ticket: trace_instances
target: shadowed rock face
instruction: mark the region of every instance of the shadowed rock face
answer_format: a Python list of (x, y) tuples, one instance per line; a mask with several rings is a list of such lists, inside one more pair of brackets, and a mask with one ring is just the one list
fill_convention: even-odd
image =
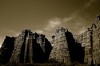
[(75, 38), (74, 40), (72, 33), (68, 31), (64, 34), (66, 34), (67, 43), (68, 43), (69, 52), (71, 59), (72, 62), (78, 61), (76, 62), (84, 63), (84, 58), (85, 52), (84, 54), (84, 49), (81, 45), (80, 43), (75, 42)]
[(71, 32), (70, 32), (66, 29), (65, 29), (62, 27), (61, 27), (57, 29), (54, 36), (52, 36), (52, 39), (53, 49), (50, 56), (50, 59), (52, 59), (52, 58), (59, 62), (61, 62), (69, 64), (73, 64), (77, 62), (78, 63), (84, 63), (84, 56), (85, 54), (84, 49), (81, 45), (81, 44), (76, 42)]
[[(7, 35), (2, 46), (0, 50), (0, 63), (5, 64), (9, 62), (12, 63), (31, 63), (29, 64), (38, 63), (42, 63), (48, 61), (50, 53), (51, 53), (52, 48), (51, 43), (47, 40), (49, 39), (45, 38), (45, 35), (34, 33), (33, 33), (29, 30), (25, 30), (15, 38), (13, 37), (8, 37)], [(70, 57), (72, 62), (77, 62), (75, 61), (82, 63), (84, 62), (84, 49), (85, 48), (81, 47), (81, 44), (74, 41), (76, 40), (74, 39), (72, 33), (68, 31), (67, 30), (64, 34), (66, 38), (64, 39), (68, 42), (65, 44), (68, 44), (68, 48), (69, 54)], [(58, 51), (60, 50), (56, 50), (56, 52)]]
[(46, 45), (45, 46), (45, 50), (46, 48), (45, 53), (43, 51), (41, 47), (38, 43), (37, 44), (35, 40), (34, 39), (33, 48), (33, 59), (35, 63), (39, 62), (39, 63), (47, 61), (49, 58), (50, 53), (52, 48), (50, 42), (45, 38)]
[(45, 54), (39, 44), (34, 40), (33, 45), (33, 59), (35, 63), (40, 63), (45, 61)]
[(51, 52), (52, 48), (51, 44), (48, 40), (48, 39), (45, 38), (45, 42), (47, 43), (45, 46), (45, 50), (46, 48), (45, 53), (46, 60), (50, 59), (49, 58), (49, 56)]
[(29, 30), (25, 30), (15, 38), (14, 37), (10, 37), (6, 36), (6, 37), (3, 44), (2, 45), (2, 46), (0, 50), (0, 62), (1, 64), (5, 64), (9, 62), (10, 63), (31, 63), (29, 64), (38, 63), (42, 63), (48, 61), (50, 53), (52, 49), (52, 47), (49, 41), (47, 41), (49, 40), (45, 38), (45, 35), (34, 33), (33, 33)]
[(68, 49), (68, 45), (66, 37), (65, 32), (67, 32), (67, 29), (62, 28), (64, 27), (60, 27), (56, 29), (55, 33), (52, 37), (53, 50), (52, 51), (50, 57), (50, 59), (55, 59), (56, 61), (68, 64), (71, 64), (70, 59), (69, 50)]
[(41, 63), (45, 62), (49, 59), (49, 55), (51, 51), (52, 47), (50, 43), (45, 37), (45, 35), (34, 33), (29, 30), (26, 30), (22, 31), (21, 35), (20, 33), (18, 37), (16, 37), (15, 41), (14, 48), (10, 61), (10, 63), (32, 63), (30, 64), (35, 63)]
[(14, 44), (15, 38), (13, 37), (6, 36), (6, 37), (3, 43), (1, 48), (0, 49), (0, 63), (4, 64), (8, 62), (10, 60), (12, 52), (14, 48)]

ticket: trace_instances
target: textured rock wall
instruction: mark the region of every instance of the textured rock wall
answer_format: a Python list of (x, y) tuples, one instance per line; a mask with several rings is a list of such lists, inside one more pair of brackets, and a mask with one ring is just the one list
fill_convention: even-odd
[(51, 53), (50, 58), (52, 58), (59, 62), (68, 63), (66, 64), (71, 64), (75, 62), (84, 63), (84, 49), (81, 45), (80, 43), (75, 42), (75, 40), (71, 32), (70, 32), (66, 29), (65, 29), (62, 27), (61, 27), (57, 29), (55, 33), (55, 36), (52, 36), (52, 39), (53, 49)]
[(32, 63), (30, 64), (35, 63), (39, 63), (47, 61), (49, 57), (49, 55), (51, 51), (52, 47), (50, 43), (45, 37), (45, 36), (41, 34), (33, 33), (29, 30), (26, 30), (22, 31), (22, 33), (17, 37), (16, 38), (14, 48), (14, 52), (13, 50), (12, 56), (10, 60), (11, 63)]
[(13, 37), (6, 36), (6, 37), (0, 49), (0, 62), (1, 64), (5, 64), (10, 60), (12, 52), (14, 48), (14, 44), (15, 38)]
[(92, 23), (91, 27), (86, 30), (85, 32), (78, 36), (77, 41), (81, 43), (81, 45), (84, 45), (85, 51), (85, 58), (84, 59), (85, 63), (90, 65), (91, 64), (100, 64), (100, 55), (99, 57), (100, 53), (100, 16), (97, 16), (97, 18), (95, 22), (93, 23)]
[(50, 58), (52, 58), (60, 62), (66, 63), (70, 64), (70, 57), (68, 49), (68, 46), (65, 33), (67, 30), (62, 27), (61, 27), (57, 29), (55, 33), (55, 36), (53, 36), (53, 40), (52, 45), (53, 43), (53, 49), (51, 53)]

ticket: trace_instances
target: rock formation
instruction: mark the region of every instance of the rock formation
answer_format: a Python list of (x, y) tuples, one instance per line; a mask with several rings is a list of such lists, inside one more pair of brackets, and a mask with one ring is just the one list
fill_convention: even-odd
[(9, 62), (10, 58), (12, 54), (12, 52), (14, 48), (14, 44), (15, 38), (13, 37), (6, 36), (6, 37), (0, 49), (0, 62), (1, 64), (5, 64), (5, 63)]
[(53, 47), (53, 49), (51, 53), (50, 58), (53, 58), (60, 62), (67, 63), (67, 64), (71, 64), (75, 62), (83, 63), (84, 61), (84, 48), (81, 47), (81, 44), (75, 42), (75, 40), (71, 32), (70, 32), (66, 29), (65, 29), (62, 27), (61, 27), (57, 29), (55, 33), (55, 36), (52, 36), (53, 41), (52, 39), (53, 43), (52, 41)]
[[(81, 63), (81, 64), (84, 63), (90, 65), (96, 64), (94, 65), (100, 64), (100, 16), (97, 16), (96, 22), (93, 23), (90, 28), (89, 27), (86, 31), (79, 35), (75, 36), (69, 31), (67, 30), (69, 29), (65, 29), (62, 27), (56, 29), (55, 35), (52, 36), (52, 39), (51, 44), (48, 40), (45, 36), (46, 35), (40, 34), (35, 33), (31, 32), (31, 30), (23, 30), (21, 34), (20, 34), (16, 37), (12, 37), (6, 36), (6, 37), (0, 49), (0, 64), (13, 63), (26, 63), (30, 64), (37, 63), (43, 63), (47, 61), (49, 60), (47, 59), (52, 59), (52, 61), (56, 62), (60, 62), (64, 63), (69, 64)], [(52, 43), (53, 47), (51, 45)]]
[(100, 64), (100, 16), (97, 16), (97, 18), (95, 22), (93, 23), (92, 24), (86, 31), (81, 34), (77, 36), (76, 41), (80, 43), (81, 43), (82, 47), (83, 45), (85, 49), (85, 54), (84, 63), (88, 64), (89, 65), (93, 64), (91, 65), (96, 64)]
[[(36, 63), (40, 63), (48, 61), (48, 60), (52, 47), (50, 43), (46, 37), (45, 39), (45, 35), (34, 33), (29, 30), (23, 30), (21, 34), (20, 33), (17, 37), (13, 38), (7, 37), (6, 38), (3, 44), (2, 43), (2, 48), (0, 50), (0, 61), (1, 61), (0, 63), (4, 63), (4, 64), (9, 62), (10, 63), (29, 63), (31, 64)], [(6, 59), (8, 60), (5, 60)]]

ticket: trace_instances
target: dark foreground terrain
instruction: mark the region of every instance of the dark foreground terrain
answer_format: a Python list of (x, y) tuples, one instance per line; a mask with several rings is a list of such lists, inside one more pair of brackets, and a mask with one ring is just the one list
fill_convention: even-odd
[(0, 65), (1, 66), (90, 66), (92, 65), (80, 64), (69, 65), (62, 63), (37, 63), (35, 64), (12, 64)]

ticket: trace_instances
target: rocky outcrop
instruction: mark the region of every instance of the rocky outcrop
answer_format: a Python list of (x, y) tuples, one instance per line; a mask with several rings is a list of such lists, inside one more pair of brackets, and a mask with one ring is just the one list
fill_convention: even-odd
[(84, 63), (84, 47), (82, 47), (80, 43), (75, 42), (75, 40), (71, 32), (70, 32), (66, 29), (65, 29), (62, 27), (61, 27), (57, 29), (54, 36), (52, 36), (52, 39), (53, 49), (51, 53), (50, 58), (53, 58), (58, 61), (61, 62), (68, 64), (72, 64), (77, 62), (80, 63)]
[(15, 41), (14, 48), (10, 61), (10, 63), (32, 63), (30, 64), (35, 63), (39, 63), (47, 61), (49, 57), (49, 55), (51, 51), (52, 47), (50, 43), (45, 37), (45, 35), (34, 33), (29, 30), (26, 30), (22, 31), (22, 33), (17, 37), (16, 37)]
[[(52, 36), (52, 39), (51, 44), (48, 40), (43, 34), (39, 34), (31, 32), (31, 30), (23, 30), (21, 34), (20, 34), (16, 37), (12, 37), (6, 36), (6, 37), (0, 49), (0, 63), (2, 64), (11, 63), (20, 64), (18, 63), (29, 64), (38, 63), (51, 62), (60, 63), (58, 62), (69, 64), (67, 65), (72, 64), (78, 63), (80, 64), (84, 63), (90, 65), (96, 65), (100, 64), (100, 46), (100, 16), (97, 16), (97, 18), (96, 22), (91, 25), (86, 31), (81, 34), (77, 36), (73, 36), (73, 35), (68, 29), (64, 29), (63, 27), (58, 28), (55, 33), (56, 34)], [(51, 45), (52, 43), (52, 47)]]
[(57, 29), (54, 36), (52, 36), (52, 39), (53, 49), (50, 56), (50, 59), (55, 59), (56, 61), (68, 64), (71, 64), (69, 50), (68, 49), (68, 45), (65, 33), (67, 32), (67, 29), (65, 29), (62, 27), (61, 27)]
[(12, 53), (12, 52), (14, 48), (14, 44), (15, 38), (13, 37), (6, 36), (6, 37), (0, 49), (0, 62), (1, 64), (5, 64), (10, 60)]
[(19, 34), (16, 38), (12, 37), (8, 37), (8, 35), (4, 41), (0, 50), (0, 62), (1, 64), (12, 63), (27, 63), (31, 64), (36, 63), (40, 63), (48, 61), (49, 57), (52, 47), (50, 43), (46, 37), (45, 39), (45, 35), (34, 33), (29, 30), (23, 30), (21, 34)]
[(68, 31), (65, 33), (68, 45), (69, 52), (71, 60), (71, 62), (75, 63), (74, 62), (84, 63), (84, 58), (85, 52), (84, 51), (84, 47), (82, 47), (80, 43), (76, 42), (71, 32)]
[(87, 30), (85, 31), (81, 34), (77, 36), (76, 41), (80, 43), (81, 43), (82, 46), (84, 46), (85, 54), (84, 63), (90, 65), (96, 64), (94, 65), (100, 64), (100, 17), (98, 14), (96, 21), (93, 23), (92, 24), (89, 28), (85, 29)]

